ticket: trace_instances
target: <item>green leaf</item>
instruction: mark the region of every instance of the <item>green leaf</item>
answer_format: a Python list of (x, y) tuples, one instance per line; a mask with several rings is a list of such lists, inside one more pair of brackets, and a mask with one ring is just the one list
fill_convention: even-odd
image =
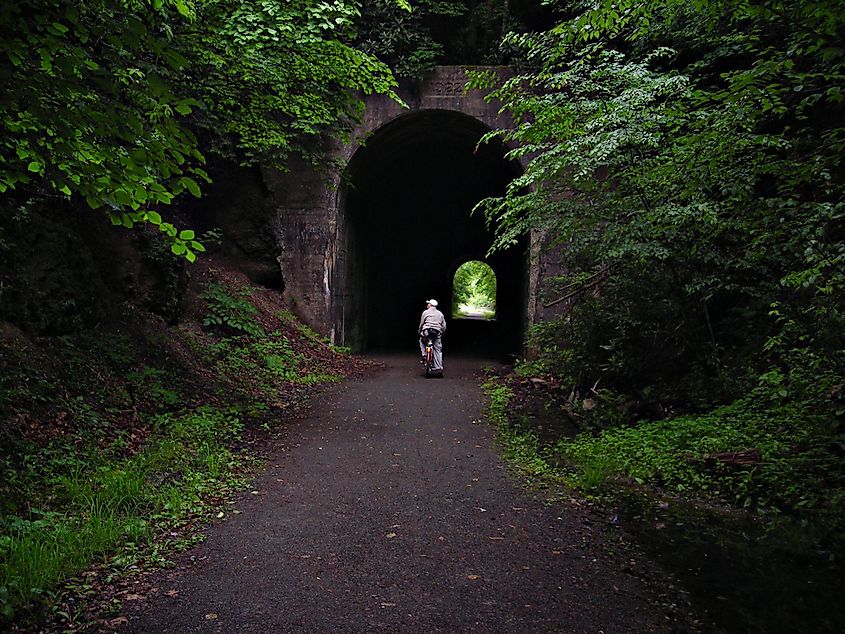
[[(350, 93), (388, 92), (395, 84), (387, 67), (341, 40), (358, 11), (353, 2), (304, 2), (202, 3), (192, 0), (152, 0), (132, 3), (24, 2), (19, 8), (3, 12), (5, 70), (0, 112), (4, 130), (0, 177), (5, 191), (19, 183), (28, 185), (29, 193), (49, 190), (79, 193), (92, 209), (107, 210), (113, 203), (135, 211), (146, 205), (170, 203), (179, 189), (200, 197), (199, 180), (211, 181), (198, 167), (207, 162), (199, 148), (198, 135), (223, 156), (253, 163), (260, 159), (281, 167), (297, 150), (306, 153), (313, 144), (312, 136), (337, 128), (348, 130), (361, 105)], [(56, 165), (62, 176), (51, 175), (56, 185), (43, 176)], [(186, 117), (199, 109), (204, 116), (188, 123)], [(313, 81), (302, 82), (306, 70), (313, 70)], [(340, 27), (334, 27), (336, 18), (344, 18)], [(201, 6), (203, 20), (194, 19)]]
[(115, 200), (122, 205), (126, 206), (130, 206), (133, 202), (131, 196), (124, 190), (118, 190), (114, 192)]
[(184, 244), (179, 242), (171, 244), (171, 250), (173, 254), (178, 255), (182, 255), (186, 253), (186, 248)]
[(175, 4), (178, 11), (181, 15), (188, 17), (191, 15), (191, 10), (186, 3), (182, 0), (176, 0)]
[(191, 229), (182, 230), (179, 234), (179, 238), (186, 241), (193, 240), (195, 236), (195, 232)]
[(199, 186), (194, 180), (189, 177), (183, 177), (179, 180), (194, 196), (198, 198), (201, 196), (201, 192)]

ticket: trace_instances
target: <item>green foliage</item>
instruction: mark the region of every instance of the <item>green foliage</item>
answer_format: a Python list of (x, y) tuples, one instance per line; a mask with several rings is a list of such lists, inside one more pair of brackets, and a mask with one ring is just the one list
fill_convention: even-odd
[(241, 290), (235, 297), (222, 285), (214, 283), (208, 285), (201, 295), (206, 303), (207, 312), (202, 322), (203, 326), (217, 328), (228, 334), (244, 334), (254, 336), (260, 336), (264, 334), (264, 330), (256, 320), (257, 308), (248, 300), (249, 294), (248, 290)]
[(0, 530), (0, 610), (9, 619), (15, 611), (37, 599), (43, 599), (63, 580), (84, 570), (94, 562), (121, 553), (124, 559), (151, 537), (152, 521), (159, 529), (165, 525), (173, 527), (193, 515), (210, 513), (210, 508), (202, 500), (206, 492), (241, 484), (233, 475), (245, 462), (245, 458), (233, 454), (227, 447), (242, 431), (242, 423), (234, 412), (203, 408), (192, 412), (158, 417), (154, 422), (155, 433), (140, 452), (122, 461), (115, 461), (112, 455), (97, 446), (80, 446), (70, 451), (46, 451), (39, 454), (38, 470), (32, 468), (26, 477), (31, 480), (48, 481), (53, 492), (50, 511), (35, 506), (28, 514), (3, 516)]
[(530, 477), (541, 476), (550, 480), (555, 477), (549, 463), (543, 453), (536, 433), (525, 420), (514, 419), (509, 405), (513, 395), (512, 390), (506, 385), (493, 381), (488, 381), (482, 386), (489, 400), (487, 418), (495, 426), (497, 441), (503, 449), (503, 457), (510, 462), (522, 473)]
[(483, 384), (483, 388), (490, 401), (488, 408), (488, 417), (494, 425), (498, 425), (506, 423), (509, 419), (508, 414), (508, 406), (513, 396), (513, 391), (507, 386), (492, 380)]
[(453, 281), (453, 317), (463, 316), (467, 310), (481, 309), (488, 318), (495, 317), (496, 299), (496, 277), (492, 268), (484, 262), (478, 261), (468, 261), (459, 266), (455, 273)]
[[(834, 0), (808, 3), (655, 0), (610, 2), (560, 2), (561, 23), (546, 32), (508, 36), (506, 44), (523, 51), (522, 73), (496, 88), (486, 73), (475, 73), (472, 86), (491, 86), (491, 93), (513, 117), (513, 127), (490, 133), (514, 149), (508, 155), (528, 166), (503, 195), (480, 204), (497, 231), (496, 248), (506, 247), (531, 230), (560, 256), (564, 275), (544, 287), (543, 304), (559, 316), (533, 328), (530, 341), (540, 356), (520, 372), (546, 374), (564, 400), (564, 410), (583, 434), (537, 447), (536, 454), (582, 490), (614, 491), (633, 482), (688, 500), (726, 502), (752, 511), (772, 536), (796, 538), (780, 555), (838, 576), (845, 551), (845, 462), (842, 455), (845, 369), (845, 279), (841, 273), (845, 246), (845, 126), (845, 51), (840, 44), (845, 14)], [(731, 458), (736, 451), (751, 457), (744, 462)], [(743, 535), (755, 548), (764, 540)]]
[[(506, 246), (531, 229), (546, 234), (550, 248), (564, 245), (566, 274), (544, 300), (565, 307), (565, 317), (537, 334), (544, 350), (556, 357), (554, 371), (574, 382), (582, 393), (599, 380), (603, 385), (675, 408), (701, 408), (739, 398), (770, 365), (782, 366), (786, 358), (766, 342), (779, 341), (779, 351), (805, 347), (841, 376), (843, 372), (845, 278), (841, 275), (845, 183), (842, 162), (845, 133), (841, 85), (845, 72), (845, 54), (837, 42), (845, 18), (837, 2), (738, 4), (714, 0), (691, 3), (666, 0), (641, 3), (567, 3), (568, 19), (545, 33), (508, 36), (507, 43), (523, 50), (530, 70), (489, 93), (514, 115), (514, 128), (490, 133), (516, 147), (509, 156), (528, 160), (526, 172), (511, 183), (505, 196), (486, 200), (481, 206), (497, 227), (497, 249)], [(488, 76), (476, 74), (472, 85), (484, 86)]]
[(550, 11), (541, 3), (528, 0), (419, 0), (409, 3), (386, 0), (361, 0), (362, 14), (356, 21), (358, 46), (388, 64), (399, 78), (419, 79), (437, 64), (480, 65), (502, 65), (512, 62), (512, 47), (499, 45), (500, 38), (509, 31), (525, 32), (534, 30), (547, 21)]
[(150, 2), (89, 0), (71, 5), (45, 0), (4, 3), (0, 13), (0, 82), (6, 88), (0, 111), (0, 193), (28, 200), (70, 199), (106, 213), (116, 225), (152, 224), (168, 237), (173, 253), (192, 261), (204, 248), (190, 229), (180, 231), (162, 217), (162, 208), (186, 192), (199, 198), (202, 183), (209, 182), (198, 137), (203, 136), (213, 151), (247, 161), (261, 160), (281, 165), (291, 152), (311, 153), (314, 140), (349, 129), (361, 108), (356, 93), (390, 92), (395, 82), (385, 66), (343, 42), (352, 38), (351, 23), (358, 13), (354, 2), (256, 0), (252, 2), (172, 0)]
[(425, 22), (428, 16), (459, 16), (467, 10), (462, 2), (443, 2), (431, 0), (420, 0), (413, 3), (413, 8), (388, 0), (362, 0), (362, 13), (356, 23), (358, 33), (356, 42), (360, 48), (388, 64), (399, 77), (418, 78), (434, 68), (443, 52), (443, 44), (435, 40)]
[(214, 352), (218, 355), (222, 371), (236, 375), (245, 374), (263, 384), (265, 392), (272, 393), (276, 391), (273, 387), (279, 380), (293, 384), (306, 385), (336, 381), (340, 377), (324, 371), (316, 364), (310, 363), (304, 354), (294, 351), (288, 338), (276, 332), (243, 346), (230, 339), (224, 339), (213, 347)]
[(133, 371), (128, 373), (127, 377), (131, 392), (149, 397), (159, 406), (171, 408), (181, 404), (182, 399), (178, 391), (165, 386), (169, 375), (165, 370), (145, 366), (139, 371)]
[(324, 344), (328, 344), (329, 340), (328, 337), (319, 334), (306, 324), (302, 323), (298, 323), (297, 328), (304, 336), (313, 341)]
[(360, 15), (357, 3), (348, 1), (320, 2), (313, 0), (255, 0), (248, 2), (225, 0), (197, 5), (197, 30), (187, 28), (182, 39), (184, 57), (193, 62), (179, 83), (206, 107), (196, 115), (203, 130), (213, 131), (214, 151), (237, 159), (283, 165), (292, 151), (312, 158), (319, 141), (325, 136), (345, 136), (360, 114), (363, 105), (357, 94), (392, 93), (395, 82), (388, 69), (373, 57), (346, 44), (354, 37), (353, 23)]
[[(59, 337), (28, 337), (7, 325), (0, 354), (0, 414), (5, 422), (0, 428), (0, 625), (26, 628), (50, 610), (57, 615), (69, 588), (94, 583), (87, 574), (79, 583), (72, 578), (93, 568), (110, 576), (165, 563), (167, 555), (210, 517), (209, 512), (255, 461), (235, 448), (256, 448), (242, 433), (271, 432), (287, 412), (299, 408), (314, 385), (340, 380), (330, 368), (337, 359), (322, 338), (289, 315), (260, 314), (250, 297), (260, 291), (249, 286), (225, 287), (211, 269), (205, 295), (208, 314), (221, 317), (221, 323), (204, 330), (191, 321), (173, 329), (135, 307), (117, 323), (102, 323), (96, 329)], [(277, 329), (266, 333), (259, 323), (274, 323), (275, 317), (283, 318)], [(215, 408), (196, 407), (214, 395)]]
[(69, 6), (44, 0), (4, 4), (0, 18), (3, 28), (0, 80), (8, 88), (0, 112), (2, 164), (0, 171), (0, 193), (17, 190), (29, 197), (76, 197), (94, 209), (104, 209), (114, 224), (130, 227), (137, 223), (151, 223), (171, 238), (174, 250), (190, 259), (203, 248), (188, 235), (163, 220), (155, 208), (169, 203), (186, 189), (198, 196), (200, 191), (195, 179), (207, 180), (195, 137), (180, 120), (198, 104), (195, 100), (172, 93), (167, 79), (184, 65), (185, 60), (169, 47), (168, 34), (184, 19), (172, 3), (146, 8), (134, 2), (107, 3), (95, 1)]
[[(602, 483), (595, 472), (600, 471), (602, 477), (612, 479), (623, 477), (678, 494), (725, 499), (740, 507), (783, 515), (803, 524), (814, 526), (813, 538), (819, 540), (821, 547), (845, 554), (842, 519), (845, 515), (845, 473), (839, 456), (830, 450), (832, 446), (841, 446), (845, 437), (828, 415), (811, 413), (808, 402), (767, 402), (769, 391), (764, 384), (747, 397), (699, 416), (686, 416), (606, 430), (597, 436), (583, 434), (576, 439), (559, 441), (556, 450), (561, 459), (573, 469), (572, 483), (592, 489)], [(752, 450), (760, 457), (745, 465), (721, 461), (717, 456)]]

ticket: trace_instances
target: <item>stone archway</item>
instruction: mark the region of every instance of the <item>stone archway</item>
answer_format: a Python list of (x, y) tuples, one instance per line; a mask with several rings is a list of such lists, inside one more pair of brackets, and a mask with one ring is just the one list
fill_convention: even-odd
[[(273, 196), (276, 210), (274, 231), (286, 293), (292, 308), (314, 328), (330, 337), (333, 342), (362, 349), (399, 347), (399, 337), (411, 336), (426, 293), (450, 298), (450, 265), (464, 257), (482, 258), (491, 240), (481, 218), (469, 218), (469, 211), (481, 197), (498, 194), (521, 167), (503, 160), (504, 148), (493, 145), (475, 146), (485, 131), (508, 124), (496, 105), (485, 102), (480, 91), (463, 93), (465, 67), (439, 67), (422, 82), (399, 92), (408, 109), (381, 95), (368, 97), (362, 122), (353, 136), (363, 141), (336, 146), (332, 153), (345, 170), (336, 174), (317, 173), (305, 166), (295, 166), (286, 174), (264, 169), (264, 179)], [(534, 320), (537, 274), (535, 241), (531, 238), (507, 254), (501, 254), (490, 260), (509, 300), (496, 333), (464, 333), (454, 341), (498, 341), (499, 351), (518, 352), (525, 329)], [(417, 247), (413, 237), (425, 231), (426, 216), (440, 227), (438, 259), (429, 275), (421, 273), (409, 281), (409, 272), (426, 269), (420, 262), (406, 256)], [(406, 217), (388, 212), (393, 197), (397, 207), (412, 208)], [(389, 296), (394, 310), (388, 310), (379, 298)], [(367, 241), (366, 237), (380, 232), (382, 241)], [(425, 185), (410, 177), (415, 168)], [(445, 192), (442, 201), (430, 193)]]
[[(481, 214), (470, 214), (477, 202), (486, 197), (502, 195), (508, 182), (519, 173), (519, 165), (504, 159), (505, 150), (497, 143), (477, 145), (489, 128), (475, 118), (450, 110), (433, 109), (410, 112), (385, 124), (372, 135), (367, 145), (358, 149), (349, 161), (338, 205), (338, 243), (341, 247), (336, 263), (337, 276), (344, 282), (335, 286), (333, 319), (343, 343), (359, 350), (370, 349), (386, 350), (407, 348), (418, 317), (428, 297), (438, 298), (445, 313), (451, 312), (452, 280), (457, 265), (468, 259), (483, 259), (494, 238)], [(526, 247), (524, 243), (488, 258), (500, 282), (499, 292), (507, 299), (495, 323), (454, 323), (449, 348), (482, 353), (518, 353), (525, 320)]]

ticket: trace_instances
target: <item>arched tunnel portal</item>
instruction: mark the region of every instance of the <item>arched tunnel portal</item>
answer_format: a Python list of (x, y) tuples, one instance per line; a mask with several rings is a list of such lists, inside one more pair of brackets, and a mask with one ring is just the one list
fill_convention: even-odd
[[(456, 111), (428, 109), (400, 116), (376, 130), (351, 158), (339, 196), (340, 271), (344, 279), (334, 299), (334, 320), (345, 344), (359, 351), (407, 351), (414, 348), (416, 327), (427, 298), (435, 297), (448, 320), (445, 351), (493, 356), (520, 353), (526, 324), (528, 255), (525, 242), (486, 258), (493, 236), (480, 212), (470, 213), (482, 198), (504, 194), (506, 185), (521, 169), (517, 162), (506, 160), (504, 147), (496, 142), (477, 145), (488, 129), (481, 121)], [(451, 319), (453, 275), (460, 265), (469, 260), (485, 260), (497, 274), (496, 318), (492, 321)]]

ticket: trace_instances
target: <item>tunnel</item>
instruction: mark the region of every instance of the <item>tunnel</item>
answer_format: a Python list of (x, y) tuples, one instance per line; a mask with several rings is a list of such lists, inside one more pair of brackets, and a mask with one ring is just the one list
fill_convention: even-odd
[[(526, 324), (528, 244), (523, 240), (505, 250), (487, 256), (494, 237), (481, 212), (471, 213), (475, 205), (485, 197), (502, 195), (509, 181), (521, 172), (518, 162), (505, 159), (505, 149), (499, 141), (478, 145), (488, 128), (475, 118), (454, 111), (426, 110), (401, 116), (376, 130), (350, 159), (339, 195), (339, 244), (338, 267), (343, 280), (334, 299), (334, 320), (344, 345), (361, 352), (414, 352), (417, 326), (427, 299), (436, 298), (448, 321), (444, 345), (445, 352), (493, 357), (521, 354)], [(496, 276), (496, 316), (493, 320), (452, 319), (452, 282), (457, 268), (468, 260), (482, 260), (491, 266)]]

